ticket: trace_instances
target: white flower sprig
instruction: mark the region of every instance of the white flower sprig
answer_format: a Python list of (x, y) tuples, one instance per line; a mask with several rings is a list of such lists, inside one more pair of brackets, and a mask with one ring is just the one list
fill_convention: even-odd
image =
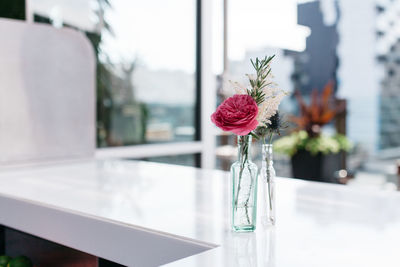
[(257, 117), (258, 123), (259, 121), (259, 126), (266, 126), (271, 123), (270, 122), (270, 118), (275, 115), (278, 110), (279, 105), (283, 98), (288, 93), (281, 89), (274, 87), (270, 87), (272, 88), (266, 88), (264, 91), (265, 97), (263, 102), (259, 107), (259, 112)]

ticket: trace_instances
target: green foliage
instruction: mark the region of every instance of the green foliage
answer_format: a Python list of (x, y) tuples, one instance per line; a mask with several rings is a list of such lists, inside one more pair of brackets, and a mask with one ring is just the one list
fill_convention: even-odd
[(1, 255), (0, 258), (0, 267), (6, 267), (8, 263), (12, 258), (6, 255)]
[(313, 156), (319, 153), (326, 154), (332, 153), (335, 154), (341, 151), (348, 151), (353, 147), (347, 137), (343, 135), (337, 134), (333, 136), (329, 136), (321, 134), (320, 136), (311, 138), (308, 135), (306, 131), (298, 131), (291, 134), (287, 136), (281, 138), (274, 142), (274, 148), (277, 153), (286, 154), (292, 156), (300, 150), (304, 150), (309, 151)]
[(271, 73), (270, 63), (272, 59), (273, 59), (275, 55), (272, 56), (267, 56), (263, 59), (256, 58), (255, 61), (250, 60), (252, 65), (256, 72), (256, 77), (254, 78), (250, 75), (248, 75), (250, 86), (251, 84), (251, 89), (247, 89), (247, 93), (253, 98), (258, 106), (263, 102), (265, 98), (265, 94), (262, 89), (270, 84), (268, 81), (268, 77)]
[(17, 256), (9, 261), (7, 267), (32, 267), (33, 265), (32, 261), (27, 257), (25, 256)]
[(0, 267), (32, 267), (33, 265), (31, 259), (25, 256), (18, 256), (14, 258), (12, 258), (6, 255), (2, 255), (1, 257), (0, 255)]
[(339, 144), (342, 150), (346, 151), (350, 151), (351, 150), (353, 146), (349, 139), (344, 135), (340, 134), (336, 134), (334, 137)]

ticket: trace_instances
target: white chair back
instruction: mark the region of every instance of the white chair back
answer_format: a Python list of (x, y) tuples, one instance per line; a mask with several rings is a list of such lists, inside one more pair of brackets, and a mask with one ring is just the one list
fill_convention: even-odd
[(47, 25), (33, 24), (0, 18), (0, 165), (26, 164), (87, 158), (93, 157), (95, 149), (95, 59), (93, 49), (87, 38), (82, 33), (69, 29), (56, 29)]

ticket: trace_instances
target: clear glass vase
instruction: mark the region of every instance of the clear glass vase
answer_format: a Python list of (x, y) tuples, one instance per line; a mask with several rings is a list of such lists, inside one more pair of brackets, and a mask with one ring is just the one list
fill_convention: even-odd
[(261, 217), (261, 220), (264, 225), (274, 225), (276, 220), (275, 213), (275, 179), (276, 175), (275, 170), (273, 166), (273, 144), (263, 144), (262, 149), (262, 161), (261, 176), (263, 185), (263, 213)]
[(232, 186), (232, 227), (235, 232), (245, 232), (254, 231), (256, 227), (257, 197), (257, 174), (258, 168), (251, 160), (251, 155), (250, 153), (252, 137), (248, 135), (244, 136), (238, 136), (238, 161), (232, 164), (231, 168)]

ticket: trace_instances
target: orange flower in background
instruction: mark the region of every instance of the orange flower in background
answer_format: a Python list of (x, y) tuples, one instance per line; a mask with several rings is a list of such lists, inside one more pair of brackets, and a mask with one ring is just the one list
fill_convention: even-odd
[(299, 91), (295, 91), (295, 96), (299, 105), (300, 111), (300, 116), (291, 116), (290, 120), (298, 125), (299, 130), (305, 130), (311, 138), (319, 135), (322, 127), (330, 122), (334, 118), (337, 113), (341, 111), (343, 107), (335, 105), (334, 100), (332, 96), (333, 90), (333, 82), (329, 82), (324, 88), (320, 94), (315, 88), (312, 92), (311, 95), (310, 105), (307, 105), (304, 100)]

